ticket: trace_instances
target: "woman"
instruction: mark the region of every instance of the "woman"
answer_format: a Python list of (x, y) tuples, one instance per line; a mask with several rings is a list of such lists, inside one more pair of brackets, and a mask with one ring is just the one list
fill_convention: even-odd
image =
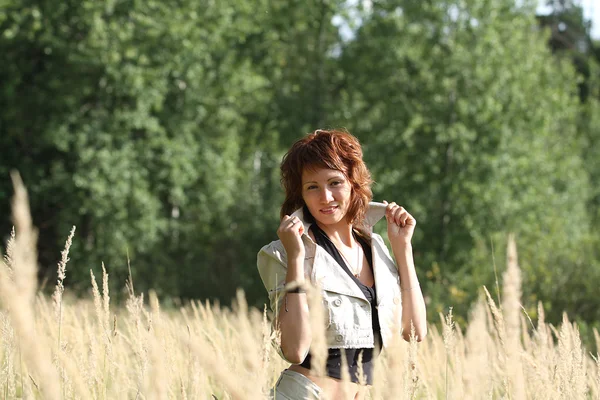
[[(417, 222), (405, 209), (395, 203), (372, 203), (371, 176), (362, 159), (362, 150), (358, 140), (347, 132), (318, 130), (295, 143), (285, 156), (281, 165), (282, 182), (285, 192), (285, 200), (281, 209), (281, 222), (277, 232), (279, 239), (262, 248), (258, 255), (258, 269), (269, 295), (271, 308), (275, 314), (274, 325), (280, 332), (280, 354), (293, 365), (282, 372), (274, 391), (274, 399), (342, 398), (342, 352), (344, 352), (352, 385), (351, 399), (359, 398), (363, 387), (360, 383), (372, 384), (373, 363), (380, 349), (389, 346), (393, 334), (401, 332), (405, 340), (409, 339), (412, 324), (419, 342), (426, 334), (426, 309), (413, 262), (411, 239)], [(325, 378), (311, 373), (311, 340), (310, 315), (305, 288), (310, 283), (318, 283), (322, 291), (327, 319), (326, 336), (328, 351)], [(388, 234), (396, 263), (391, 257), (380, 235), (372, 233), (372, 226), (385, 215)]]

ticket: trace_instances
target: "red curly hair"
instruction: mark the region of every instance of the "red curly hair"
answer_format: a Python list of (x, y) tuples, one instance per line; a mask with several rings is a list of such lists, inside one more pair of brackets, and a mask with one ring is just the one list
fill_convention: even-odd
[(369, 171), (362, 158), (363, 154), (361, 146), (357, 138), (346, 131), (338, 130), (323, 130), (319, 129), (294, 143), (283, 159), (281, 165), (281, 183), (285, 192), (285, 199), (280, 210), (280, 218), (292, 214), (296, 209), (304, 207), (305, 218), (310, 221), (314, 221), (314, 217), (309, 213), (302, 197), (302, 174), (305, 169), (316, 169), (323, 168), (332, 169), (342, 172), (349, 181), (352, 189), (350, 205), (346, 216), (349, 223), (364, 229), (366, 212), (372, 197), (371, 186), (373, 182)]

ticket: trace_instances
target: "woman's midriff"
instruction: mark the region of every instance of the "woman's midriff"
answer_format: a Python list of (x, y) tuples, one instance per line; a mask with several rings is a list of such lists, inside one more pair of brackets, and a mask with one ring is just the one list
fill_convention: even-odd
[[(288, 369), (291, 371), (297, 372), (305, 376), (321, 388), (327, 396), (327, 399), (336, 400), (350, 400), (357, 399), (362, 397), (363, 389), (360, 385), (352, 382), (344, 382), (338, 379), (327, 377), (320, 377), (312, 375), (310, 370), (298, 365), (291, 365)], [(344, 396), (344, 385), (347, 385), (345, 390), (346, 396)]]

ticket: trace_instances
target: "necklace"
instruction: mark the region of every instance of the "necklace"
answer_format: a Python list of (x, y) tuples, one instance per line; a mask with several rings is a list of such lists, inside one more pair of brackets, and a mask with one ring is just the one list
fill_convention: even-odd
[(356, 270), (353, 269), (353, 267), (354, 263), (351, 263), (342, 251), (339, 248), (338, 250), (346, 262), (346, 263), (353, 274), (354, 276), (358, 278), (362, 269), (362, 265), (363, 257), (361, 257), (361, 251), (362, 249), (359, 243), (355, 241), (356, 245)]
[[(363, 258), (364, 257), (361, 253), (362, 251), (362, 247), (354, 237), (354, 234), (352, 237), (357, 246), (356, 253), (357, 251), (357, 256), (356, 263), (351, 263), (345, 255), (343, 251), (336, 245), (322, 229), (316, 225), (328, 242), (329, 241), (338, 251), (338, 252), (342, 257), (346, 263), (352, 274), (357, 278), (358, 278), (362, 270)], [(354, 270), (353, 265), (357, 266), (356, 270)]]

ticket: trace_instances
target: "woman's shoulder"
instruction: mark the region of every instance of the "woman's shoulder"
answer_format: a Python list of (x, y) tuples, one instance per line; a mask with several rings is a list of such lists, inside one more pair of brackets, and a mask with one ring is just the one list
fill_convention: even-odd
[(287, 258), (285, 249), (280, 239), (269, 243), (263, 246), (258, 253), (259, 262), (262, 257), (274, 258), (282, 262), (286, 262)]
[(373, 233), (372, 236), (372, 245), (376, 248), (380, 250), (389, 257), (391, 258), (391, 254), (387, 245), (383, 237), (377, 233)]
[(386, 246), (383, 238), (380, 234), (373, 232), (371, 235), (371, 240), (375, 243)]
[(285, 278), (287, 266), (287, 259), (285, 250), (280, 240), (276, 240), (262, 247), (258, 253), (257, 258), (257, 268), (260, 276), (266, 288), (269, 290), (276, 287), (281, 279)]

